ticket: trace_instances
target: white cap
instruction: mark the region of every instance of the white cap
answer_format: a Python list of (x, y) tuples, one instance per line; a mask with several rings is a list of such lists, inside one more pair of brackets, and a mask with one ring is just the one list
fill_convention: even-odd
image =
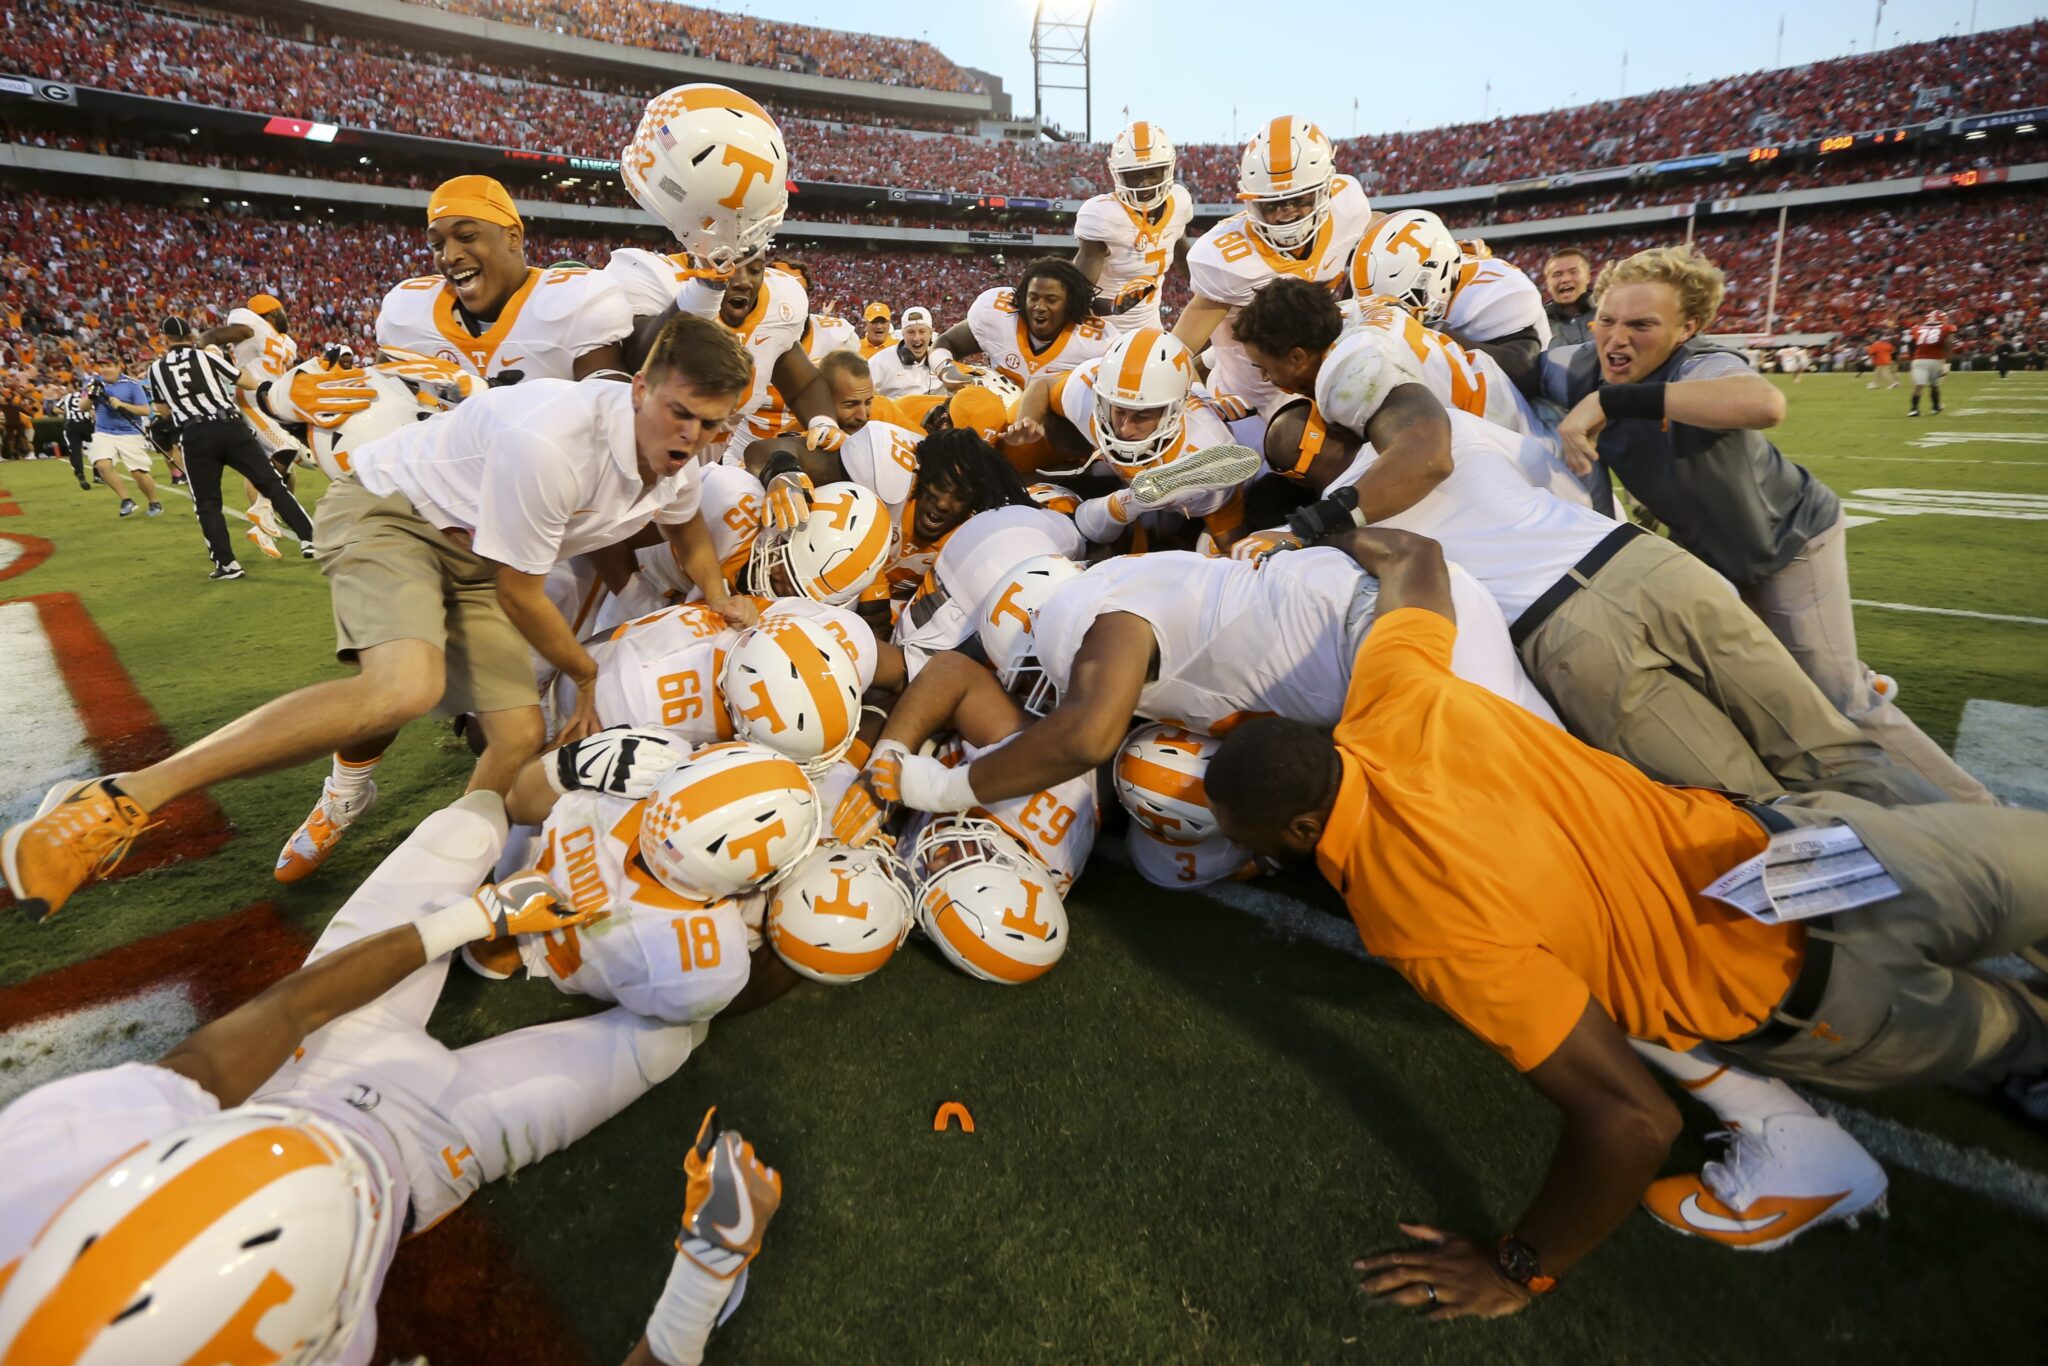
[(906, 327), (916, 324), (922, 324), (928, 327), (933, 326), (932, 316), (929, 310), (921, 306), (906, 309), (902, 316), (901, 326)]

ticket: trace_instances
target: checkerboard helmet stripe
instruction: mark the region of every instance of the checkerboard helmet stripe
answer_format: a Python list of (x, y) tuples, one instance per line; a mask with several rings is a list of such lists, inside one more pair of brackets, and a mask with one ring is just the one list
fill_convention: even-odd
[(913, 900), (909, 872), (900, 860), (879, 845), (856, 848), (827, 844), (816, 849), (777, 888), (765, 914), (766, 937), (777, 954), (797, 973), (828, 985), (860, 981), (885, 965), (905, 940), (913, 923)]
[(649, 871), (667, 888), (692, 900), (709, 901), (771, 887), (816, 846), (821, 821), (818, 798), (808, 778), (795, 762), (758, 744), (734, 741), (705, 746), (665, 775), (645, 804), (639, 835), (639, 852)]
[(766, 248), (787, 210), (789, 167), (786, 146), (778, 126), (761, 104), (723, 85), (696, 83), (671, 88), (649, 102), (631, 142), (620, 153), (622, 180), (637, 204), (665, 224), (693, 258), (717, 268), (732, 266)]

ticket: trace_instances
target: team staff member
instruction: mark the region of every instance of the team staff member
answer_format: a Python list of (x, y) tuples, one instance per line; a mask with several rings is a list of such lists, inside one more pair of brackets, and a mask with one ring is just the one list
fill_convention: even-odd
[(192, 330), (185, 318), (164, 317), (158, 329), (168, 349), (149, 369), (149, 384), (156, 397), (155, 410), (174, 425), (184, 456), (200, 526), (215, 566), (209, 578), (216, 581), (240, 579), (244, 573), (236, 558), (223, 518), (220, 480), (223, 467), (236, 469), (273, 507), (300, 540), (302, 557), (314, 558), (312, 522), (286, 486), (250, 428), (237, 401), (240, 368), (217, 352), (202, 350), (192, 344)]
[[(1683, 1051), (1707, 1042), (1753, 1071), (1855, 1091), (1944, 1082), (2022, 1081), (2048, 1070), (2048, 1001), (2023, 984), (1969, 966), (2048, 937), (2048, 814), (1944, 805), (1887, 809), (1834, 793), (1802, 794), (1761, 807), (1703, 789), (1664, 787), (1452, 673), (1453, 611), (1447, 565), (1431, 540), (1374, 528), (1347, 532), (1341, 544), (1380, 580), (1379, 612), (1359, 651), (1336, 733), (1278, 718), (1252, 719), (1225, 737), (1204, 778), (1223, 834), (1264, 856), (1310, 856), (1345, 898), (1367, 948), (1508, 1060), (1563, 1114), (1563, 1132), (1542, 1188), (1505, 1238), (1481, 1243), (1416, 1223), (1401, 1228), (1424, 1245), (1364, 1260), (1364, 1289), (1443, 1319), (1512, 1314), (1552, 1286), (1621, 1222), (1665, 1160), (1681, 1118), (1629, 1046), (1631, 1036)], [(1845, 825), (1898, 884), (1898, 894), (1815, 921), (1767, 924), (1701, 891), (1764, 849), (1774, 832)]]
[(1542, 277), (1546, 298), (1545, 313), (1551, 328), (1551, 338), (1547, 349), (1577, 345), (1591, 340), (1590, 324), (1594, 309), (1590, 287), (1592, 278), (1589, 260), (1582, 251), (1574, 247), (1565, 247), (1551, 254), (1544, 264)]
[(82, 490), (90, 491), (91, 485), (85, 474), (85, 451), (94, 430), (93, 405), (83, 391), (73, 390), (65, 394), (59, 403), (58, 414), (61, 419), (60, 444)]
[(1867, 352), (1872, 368), (1872, 377), (1865, 388), (1876, 389), (1882, 381), (1886, 390), (1900, 388), (1895, 366), (1895, 347), (1888, 338), (1880, 337), (1869, 345)]
[(140, 382), (124, 377), (118, 358), (103, 361), (100, 377), (92, 383), (89, 391), (94, 403), (94, 431), (87, 448), (87, 458), (101, 479), (120, 497), (119, 516), (126, 517), (135, 512), (135, 503), (116, 465), (127, 467), (147, 501), (147, 516), (158, 516), (164, 511), (151, 473), (152, 457), (140, 423), (152, 414), (148, 392)]
[(910, 307), (903, 316), (901, 340), (894, 346), (880, 350), (868, 360), (876, 393), (890, 399), (943, 393), (946, 389), (937, 372), (949, 355), (933, 349), (934, 330), (931, 312), (922, 307)]
[(1846, 560), (1846, 524), (1838, 497), (1761, 433), (1785, 417), (1785, 397), (1737, 355), (1699, 340), (1723, 302), (1724, 274), (1692, 248), (1653, 248), (1604, 267), (1598, 280), (1592, 343), (1547, 352), (1541, 361), (1545, 394), (1570, 410), (1558, 428), (1562, 456), (1581, 476), (1601, 459), (1638, 502), (1670, 529), (1672, 538), (1731, 581), (1831, 702), (1899, 762), (1920, 772), (1954, 800), (1993, 805), (1996, 799), (1872, 687), (1873, 675), (1858, 658)]
[(355, 676), (314, 684), (270, 703), (161, 762), (131, 773), (59, 787), (36, 816), (0, 838), (0, 866), (11, 889), (33, 919), (53, 914), (79, 885), (110, 870), (164, 802), (227, 779), (282, 768), (394, 735), (404, 724), (433, 710), (476, 713), (487, 743), (469, 787), (503, 791), (545, 738), (532, 660), (535, 651), (579, 685), (579, 706), (561, 728), (565, 743), (593, 730), (596, 666), (545, 594), (546, 577), (555, 564), (628, 538), (651, 521), (660, 523), (685, 573), (735, 626), (753, 624), (751, 605), (730, 599), (710, 533), (699, 517), (695, 458), (718, 437), (751, 380), (751, 364), (737, 339), (707, 320), (681, 316), (666, 326), (631, 385), (531, 380), (477, 394), (440, 419), (410, 425), (355, 450), (349, 475), (332, 484), (320, 503), (314, 542), (332, 590), (339, 657), (360, 667)]
[(887, 304), (876, 301), (868, 304), (863, 314), (863, 330), (857, 349), (862, 359), (871, 361), (877, 353), (901, 340), (892, 329), (892, 311)]

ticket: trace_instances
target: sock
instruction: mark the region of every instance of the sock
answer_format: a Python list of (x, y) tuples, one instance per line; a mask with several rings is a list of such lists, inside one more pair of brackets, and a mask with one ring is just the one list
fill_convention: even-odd
[(380, 763), (382, 756), (359, 762), (348, 761), (336, 753), (328, 785), (329, 790), (345, 804), (352, 804), (366, 795), (372, 775)]
[(1708, 1106), (1728, 1127), (1760, 1128), (1764, 1120), (1782, 1114), (1815, 1116), (1816, 1112), (1783, 1081), (1754, 1075), (1726, 1065), (1703, 1048), (1682, 1055), (1657, 1045), (1631, 1040), (1632, 1045), (1646, 1061), (1666, 1072), (1693, 1098)]
[(718, 1279), (685, 1254), (677, 1253), (667, 1282), (644, 1331), (652, 1354), (666, 1366), (698, 1366), (711, 1330), (723, 1320), (727, 1302), (744, 1281), (744, 1273), (734, 1279)]
[(1936, 409), (1941, 408), (1941, 397), (1938, 384), (1931, 387), (1932, 406)]

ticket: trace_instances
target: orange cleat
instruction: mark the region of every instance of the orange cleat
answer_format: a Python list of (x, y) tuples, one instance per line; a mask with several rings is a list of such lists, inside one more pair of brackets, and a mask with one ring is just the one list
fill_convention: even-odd
[(369, 783), (365, 795), (355, 803), (345, 804), (335, 797), (330, 783), (323, 785), (323, 795), (313, 810), (286, 842), (276, 862), (273, 875), (278, 882), (290, 884), (308, 877), (319, 869), (351, 823), (374, 804), (376, 789), (374, 782)]
[(42, 921), (56, 914), (76, 889), (111, 872), (150, 823), (147, 815), (133, 800), (108, 792), (104, 778), (58, 784), (47, 795), (33, 818), (9, 828), (0, 839), (0, 868), (11, 891), (30, 920)]

